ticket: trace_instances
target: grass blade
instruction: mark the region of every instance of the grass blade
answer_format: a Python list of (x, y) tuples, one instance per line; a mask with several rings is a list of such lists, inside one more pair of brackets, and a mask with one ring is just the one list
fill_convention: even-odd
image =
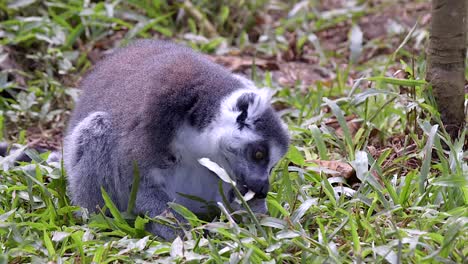
[(438, 130), (438, 125), (435, 125), (431, 127), (431, 130), (428, 137), (424, 152), (424, 157), (421, 169), (419, 180), (419, 191), (422, 195), (423, 194), (425, 190), (425, 185), (430, 170), (430, 166), (432, 158), (432, 148), (434, 144), (434, 140), (437, 132)]

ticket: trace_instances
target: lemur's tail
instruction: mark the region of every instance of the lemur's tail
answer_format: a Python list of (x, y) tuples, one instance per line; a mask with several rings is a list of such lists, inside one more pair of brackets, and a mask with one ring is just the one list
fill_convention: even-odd
[(9, 144), (6, 142), (0, 142), (0, 156), (2, 157), (3, 163), (8, 163), (11, 165), (17, 165), (21, 162), (28, 162), (32, 161), (31, 155), (32, 155), (31, 151), (35, 151), (41, 154), (41, 153), (50, 152), (48, 157), (47, 162), (58, 162), (61, 160), (62, 156), (60, 151), (48, 149), (40, 147), (33, 147), (23, 146), (16, 144)]

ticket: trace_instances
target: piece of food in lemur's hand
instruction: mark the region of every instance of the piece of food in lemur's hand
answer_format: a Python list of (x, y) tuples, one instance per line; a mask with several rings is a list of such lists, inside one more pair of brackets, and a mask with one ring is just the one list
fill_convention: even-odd
[[(288, 134), (285, 126), (270, 105), (271, 89), (257, 89), (252, 82), (243, 77), (233, 74), (199, 54), (184, 46), (162, 41), (143, 40), (116, 51), (97, 64), (91, 72), (85, 76), (80, 85), (83, 92), (72, 114), (64, 144), (64, 161), (69, 181), (69, 192), (73, 203), (92, 211), (104, 204), (101, 194), (101, 186), (105, 189), (119, 210), (126, 211), (133, 180), (133, 162), (137, 163), (141, 177), (134, 210), (135, 214), (148, 214), (151, 218), (168, 210), (167, 202), (176, 202), (201, 215), (206, 214), (212, 207), (190, 196), (196, 196), (212, 204), (223, 201), (218, 186), (219, 178), (211, 171), (197, 161), (205, 157), (222, 166), (237, 184), (242, 193), (252, 190), (256, 195), (248, 202), (255, 212), (266, 212), (265, 198), (269, 188), (269, 172), (287, 151), (289, 142)], [(166, 226), (152, 223), (147, 230), (168, 240), (176, 235), (174, 230)], [(223, 182), (224, 197), (234, 204), (236, 196), (230, 184)]]

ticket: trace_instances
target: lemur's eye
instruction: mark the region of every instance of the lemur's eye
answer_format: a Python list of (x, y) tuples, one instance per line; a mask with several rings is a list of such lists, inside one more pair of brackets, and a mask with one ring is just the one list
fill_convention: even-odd
[(262, 151), (256, 151), (254, 154), (254, 159), (257, 161), (262, 161), (265, 157), (265, 153)]
[(248, 159), (253, 162), (258, 163), (258, 165), (266, 165), (269, 159), (269, 153), (267, 144), (264, 142), (254, 142), (250, 144), (249, 144), (246, 149), (248, 155)]

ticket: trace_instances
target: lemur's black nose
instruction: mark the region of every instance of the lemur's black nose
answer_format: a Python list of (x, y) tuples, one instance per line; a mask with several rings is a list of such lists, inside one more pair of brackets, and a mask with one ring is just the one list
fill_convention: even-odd
[(250, 185), (249, 183), (247, 184), (248, 188), (255, 192), (255, 198), (257, 198), (261, 199), (266, 198), (267, 194), (269, 190), (269, 182), (268, 177), (266, 180), (262, 179), (257, 179), (250, 181)]

